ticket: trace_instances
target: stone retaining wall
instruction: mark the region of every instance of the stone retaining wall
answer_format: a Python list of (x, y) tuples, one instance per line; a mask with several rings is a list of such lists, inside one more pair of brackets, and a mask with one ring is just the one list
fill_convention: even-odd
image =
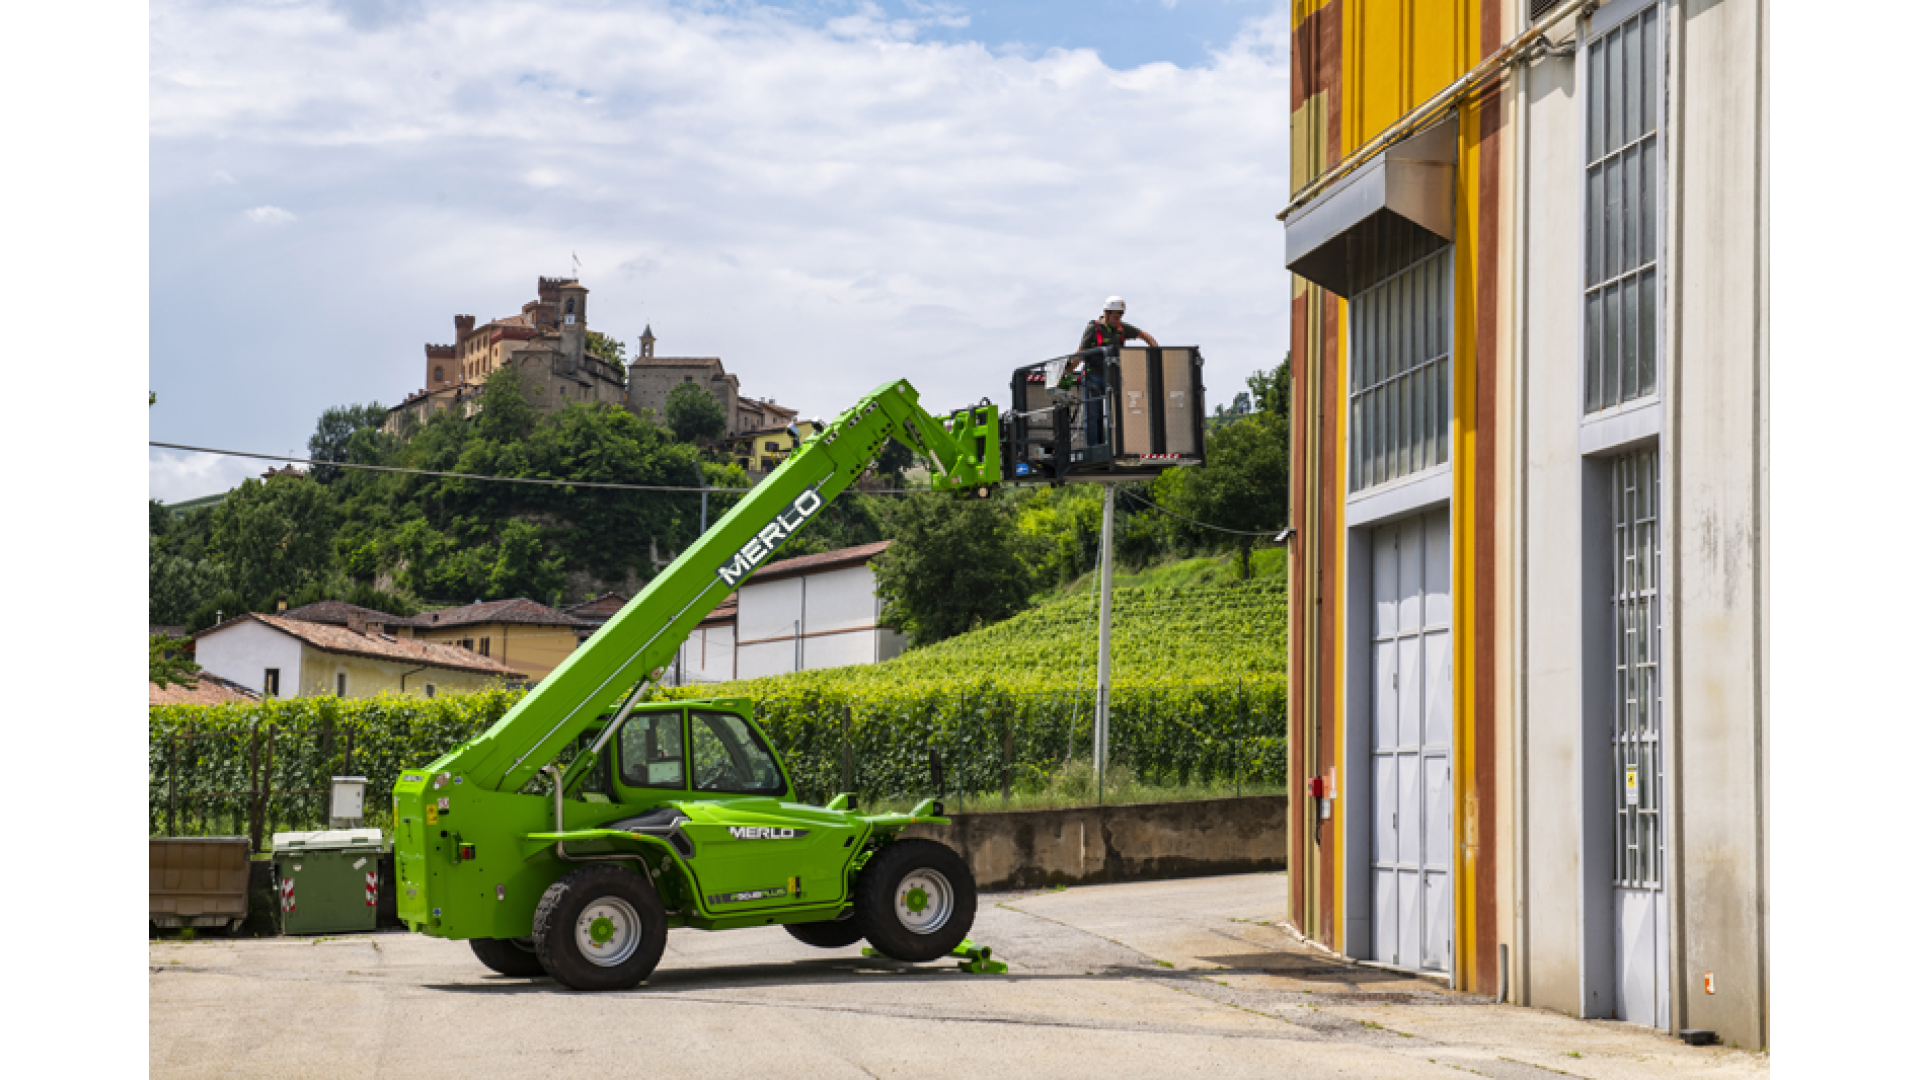
[(939, 839), (957, 850), (967, 860), (982, 891), (1284, 870), (1286, 866), (1286, 795), (1273, 795), (1161, 803), (1112, 805), (1069, 809), (954, 813), (951, 825), (913, 825), (901, 834)]

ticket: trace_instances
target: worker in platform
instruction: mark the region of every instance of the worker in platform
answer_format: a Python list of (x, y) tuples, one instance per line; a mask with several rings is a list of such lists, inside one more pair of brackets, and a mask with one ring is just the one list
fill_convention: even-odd
[[(1101, 317), (1088, 322), (1077, 349), (1082, 352), (1106, 346), (1117, 346), (1134, 339), (1144, 340), (1150, 347), (1159, 345), (1152, 335), (1123, 321), (1125, 302), (1119, 295), (1107, 298)], [(1100, 445), (1106, 441), (1105, 410), (1106, 377), (1104, 364), (1087, 364), (1084, 356), (1076, 356), (1066, 365), (1064, 379), (1085, 365), (1087, 370), (1086, 387), (1088, 406), (1088, 445)]]

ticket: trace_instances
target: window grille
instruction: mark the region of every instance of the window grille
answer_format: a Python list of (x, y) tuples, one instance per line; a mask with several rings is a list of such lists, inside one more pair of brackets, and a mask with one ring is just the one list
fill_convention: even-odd
[(1349, 453), (1349, 491), (1357, 492), (1448, 462), (1451, 411), (1452, 273), (1453, 248), (1436, 240), (1430, 250), (1351, 297), (1351, 351)]
[(1662, 111), (1660, 30), (1657, 4), (1588, 41), (1586, 51), (1587, 128), (1586, 151), (1586, 252), (1584, 274), (1584, 410), (1590, 413), (1620, 405), (1656, 392), (1659, 364), (1657, 258), (1661, 244), (1660, 207), (1662, 148), (1657, 134)]
[(1614, 884), (1625, 887), (1658, 888), (1662, 880), (1663, 840), (1661, 825), (1662, 780), (1660, 655), (1658, 453), (1650, 449), (1618, 457), (1611, 463), (1612, 583), (1612, 736), (1616, 824)]

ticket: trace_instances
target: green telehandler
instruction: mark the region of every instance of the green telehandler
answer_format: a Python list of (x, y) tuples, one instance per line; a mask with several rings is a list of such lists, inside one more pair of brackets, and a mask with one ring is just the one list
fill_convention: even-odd
[(405, 771), (394, 789), (398, 915), (415, 932), (467, 942), (485, 965), (510, 977), (548, 975), (579, 991), (633, 988), (655, 969), (670, 928), (717, 930), (778, 924), (810, 946), (845, 947), (864, 939), (878, 954), (913, 963), (961, 954), (970, 970), (1005, 969), (966, 940), (975, 914), (976, 888), (967, 863), (940, 842), (898, 836), (912, 822), (945, 822), (939, 802), (927, 798), (908, 813), (862, 814), (847, 793), (820, 807), (798, 804), (790, 773), (757, 725), (745, 698), (641, 703), (692, 629), (799, 529), (859, 477), (889, 438), (898, 439), (933, 465), (935, 489), (985, 497), (1002, 480), (1001, 420), (987, 403), (937, 418), (924, 411), (909, 383), (883, 385), (815, 434), (499, 721), (422, 769)]

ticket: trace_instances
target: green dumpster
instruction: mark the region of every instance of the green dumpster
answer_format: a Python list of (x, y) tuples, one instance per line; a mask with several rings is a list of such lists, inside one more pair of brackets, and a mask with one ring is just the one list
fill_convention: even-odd
[(376, 926), (380, 887), (380, 861), (387, 847), (380, 829), (343, 829), (273, 833), (273, 856), (283, 932), (292, 935), (373, 931)]

